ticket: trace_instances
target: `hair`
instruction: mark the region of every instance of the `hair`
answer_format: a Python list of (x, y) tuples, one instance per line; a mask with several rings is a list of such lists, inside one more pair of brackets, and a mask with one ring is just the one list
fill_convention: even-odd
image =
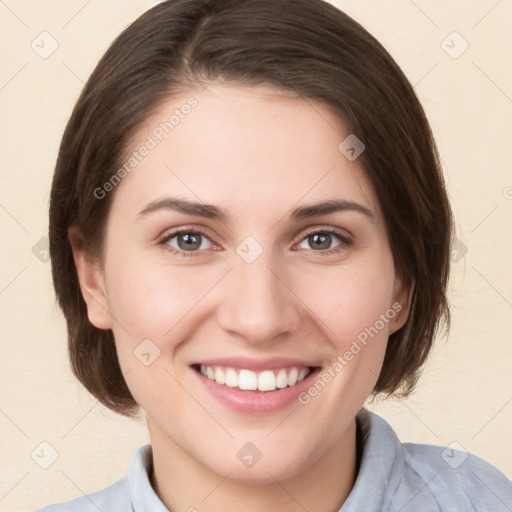
[(137, 130), (161, 105), (179, 92), (217, 80), (240, 86), (269, 85), (298, 97), (326, 103), (366, 147), (357, 161), (374, 187), (383, 213), (396, 271), (412, 298), (405, 326), (389, 336), (383, 367), (371, 395), (406, 396), (412, 392), (442, 323), (449, 327), (450, 315), (446, 292), (449, 271), (452, 218), (435, 141), (423, 109), (409, 81), (383, 46), (356, 21), (324, 0), (171, 0), (162, 2), (139, 17), (117, 37), (96, 66), (83, 89), (63, 133), (50, 194), (49, 233), (52, 276), (57, 299), (67, 321), (69, 358), (74, 375), (102, 404), (121, 414), (134, 417), (139, 409), (124, 380), (118, 360), (112, 331), (99, 329), (89, 322), (79, 283), (68, 234), (69, 226), (77, 226), (90, 257), (101, 259), (105, 227), (114, 191), (98, 199), (94, 191), (103, 186), (121, 165)]

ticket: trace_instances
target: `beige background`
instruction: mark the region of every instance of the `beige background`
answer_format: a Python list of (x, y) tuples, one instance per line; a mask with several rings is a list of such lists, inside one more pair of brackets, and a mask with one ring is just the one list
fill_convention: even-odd
[[(138, 0), (48, 0), (44, 1), (8, 0), (0, 2), (0, 125), (1, 155), (0, 222), (2, 235), (0, 280), (1, 364), (0, 437), (1, 441), (0, 510), (28, 510), (103, 488), (127, 473), (132, 452), (148, 440), (144, 425), (117, 416), (97, 404), (73, 379), (67, 365), (65, 324), (54, 302), (49, 263), (45, 262), (44, 237), (47, 232), (47, 204), (53, 168), (62, 131), (83, 83), (111, 41), (128, 23), (157, 2)], [(512, 479), (511, 429), (512, 425), (512, 249), (512, 77), (510, 53), (512, 46), (512, 0), (462, 0), (352, 0), (333, 2), (365, 26), (388, 48), (413, 84), (429, 115), (442, 155), (449, 192), (454, 207), (461, 250), (455, 255), (450, 294), (453, 311), (453, 326), (448, 339), (440, 338), (415, 394), (407, 400), (377, 404), (373, 408), (389, 421), (403, 440), (446, 446), (454, 442), (494, 464)], [(58, 459), (46, 470), (35, 462), (44, 440), (58, 452)], [(52, 42), (46, 31), (59, 43), (56, 51), (45, 59), (39, 53), (50, 50)]]

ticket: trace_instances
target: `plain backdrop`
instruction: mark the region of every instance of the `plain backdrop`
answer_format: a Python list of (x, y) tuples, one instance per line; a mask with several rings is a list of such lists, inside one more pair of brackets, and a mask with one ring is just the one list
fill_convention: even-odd
[[(65, 322), (55, 303), (46, 248), (48, 202), (51, 179), (62, 132), (84, 82), (110, 43), (131, 21), (158, 2), (139, 0), (0, 0), (0, 108), (1, 174), (0, 205), (1, 245), (0, 298), (1, 358), (0, 437), (1, 441), (0, 510), (29, 510), (106, 487), (128, 472), (130, 458), (137, 447), (149, 441), (144, 423), (125, 419), (100, 406), (73, 378), (67, 363)], [(458, 245), (452, 255), (453, 267), (449, 292), (454, 321), (448, 337), (439, 337), (416, 391), (410, 398), (376, 403), (370, 407), (388, 420), (402, 440), (462, 448), (491, 462), (512, 479), (512, 274), (511, 270), (512, 240), (512, 76), (510, 54), (512, 46), (512, 0), (350, 0), (333, 2), (362, 24), (383, 43), (408, 76), (426, 110), (439, 145), (448, 189), (456, 219)]]

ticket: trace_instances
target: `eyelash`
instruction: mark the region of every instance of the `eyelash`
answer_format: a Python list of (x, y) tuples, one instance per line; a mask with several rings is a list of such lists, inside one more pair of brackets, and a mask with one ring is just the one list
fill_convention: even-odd
[[(168, 245), (168, 242), (176, 236), (184, 233), (189, 234), (201, 235), (211, 241), (206, 233), (199, 229), (192, 229), (184, 227), (186, 228), (180, 228), (168, 234), (166, 234), (158, 241), (158, 245), (166, 246), (166, 249), (173, 253), (177, 254), (184, 257), (195, 256), (200, 256), (203, 250), (185, 251), (177, 249)], [(319, 251), (311, 250), (313, 252), (317, 253), (321, 256), (327, 256), (341, 251), (352, 246), (354, 242), (342, 232), (331, 228), (327, 229), (317, 229), (307, 232), (300, 241), (301, 242), (311, 235), (318, 234), (324, 234), (333, 235), (340, 239), (341, 243), (333, 248)]]

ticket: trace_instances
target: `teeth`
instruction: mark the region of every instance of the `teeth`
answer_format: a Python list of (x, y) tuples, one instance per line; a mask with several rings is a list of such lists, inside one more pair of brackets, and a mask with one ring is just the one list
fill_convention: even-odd
[(286, 371), (287, 370), (281, 369), (277, 375), (276, 380), (276, 387), (279, 388), (284, 388), (288, 386), (288, 379)]
[(214, 379), (217, 383), (221, 384), (225, 384), (225, 377), (224, 373), (221, 368), (216, 367), (214, 374)]
[(292, 368), (288, 375), (288, 386), (292, 386), (296, 384), (297, 382), (298, 375), (298, 371), (296, 368)]
[(301, 368), (298, 373), (298, 382), (302, 381), (306, 377), (309, 372), (310, 371), (306, 368)]
[(231, 369), (228, 369), (226, 375), (226, 380), (225, 384), (230, 387), (238, 387), (238, 376), (235, 370)]
[(249, 370), (241, 370), (239, 374), (239, 379), (238, 388), (245, 390), (257, 390), (257, 383), (258, 379), (256, 373)]
[(254, 372), (250, 370), (244, 369), (238, 371), (233, 368), (209, 367), (211, 366), (200, 365), (200, 374), (220, 384), (230, 387), (237, 387), (242, 390), (247, 390), (272, 391), (276, 389), (282, 389), (289, 386), (293, 386), (305, 379), (310, 372), (310, 368), (306, 367), (293, 367), (288, 369), (272, 370), (265, 370), (261, 372)]
[(258, 377), (258, 390), (263, 391), (272, 391), (276, 389), (276, 378), (273, 372), (269, 370), (260, 373)]

